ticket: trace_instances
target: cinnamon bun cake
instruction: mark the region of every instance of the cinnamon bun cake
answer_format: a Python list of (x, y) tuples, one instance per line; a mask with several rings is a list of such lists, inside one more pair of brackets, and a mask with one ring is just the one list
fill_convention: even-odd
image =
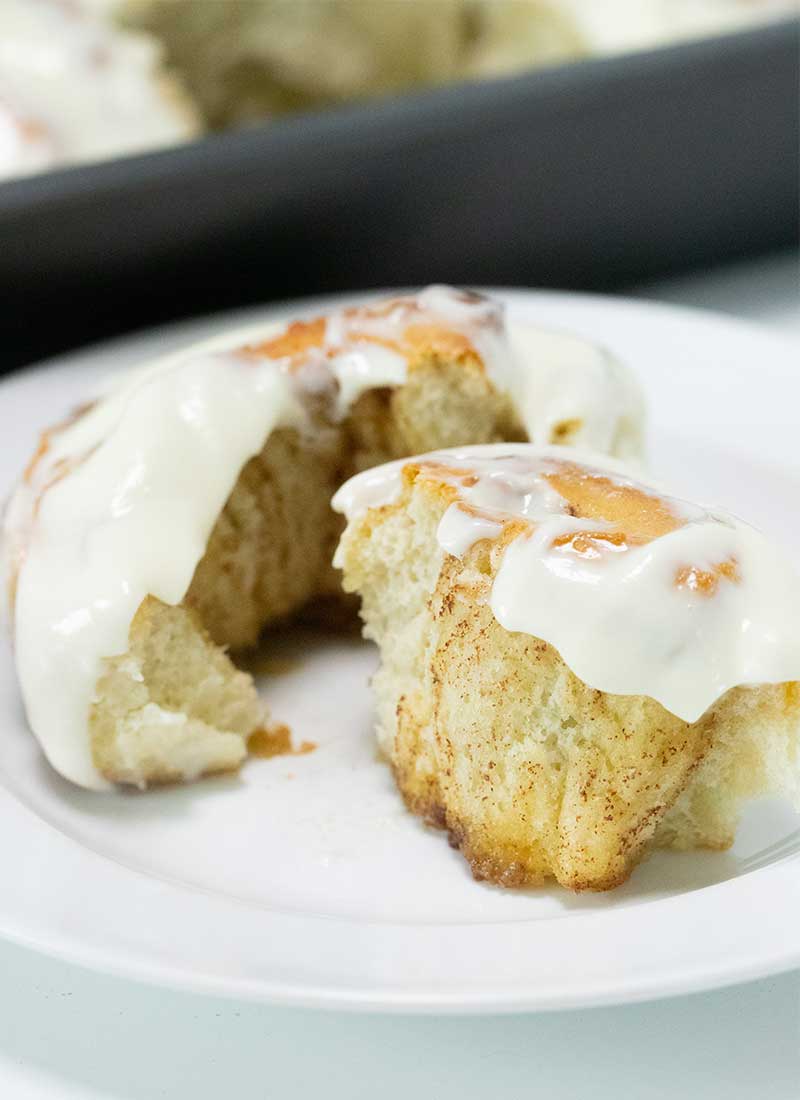
[(250, 676), (236, 668), (227, 653), (254, 645), (262, 629), (342, 590), (331, 559), (343, 522), (330, 508), (331, 495), (347, 477), (376, 464), (434, 448), (508, 440), (579, 444), (628, 458), (639, 454), (642, 410), (635, 385), (609, 354), (579, 339), (507, 323), (501, 305), (472, 293), (434, 286), (416, 295), (398, 297), (312, 319), (229, 334), (145, 366), (44, 434), (5, 515), (5, 541), (17, 668), (30, 725), (55, 769), (84, 787), (183, 780), (239, 767), (250, 735), (268, 722)]
[(498, 444), (436, 453), (359, 474), (339, 489), (333, 504), (349, 518), (337, 552), (346, 590), (360, 595), (366, 634), (380, 646), (381, 666), (375, 678), (379, 739), (409, 809), (447, 830), (479, 879), (510, 886), (534, 885), (552, 878), (571, 889), (607, 889), (623, 882), (638, 859), (653, 846), (726, 848), (732, 841), (742, 800), (768, 791), (800, 796), (800, 573), (763, 535), (729, 514), (695, 506), (632, 478), (619, 463), (557, 448)]
[(162, 46), (150, 35), (116, 27), (104, 10), (112, 5), (101, 0), (0, 0), (0, 179), (23, 176), (64, 166), (174, 145), (197, 135), (202, 127), (197, 113), (180, 81), (164, 68)]

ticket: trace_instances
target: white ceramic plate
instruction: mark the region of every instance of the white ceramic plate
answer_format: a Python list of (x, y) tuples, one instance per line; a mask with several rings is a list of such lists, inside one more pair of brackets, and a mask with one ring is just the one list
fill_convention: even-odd
[[(703, 989), (800, 965), (800, 834), (798, 819), (782, 804), (752, 805), (729, 853), (659, 853), (636, 870), (628, 884), (609, 894), (575, 896), (557, 888), (515, 893), (476, 883), (442, 834), (428, 830), (403, 810), (387, 768), (374, 756), (368, 678), (376, 657), (364, 643), (294, 635), (264, 657), (273, 670), (261, 682), (275, 714), (320, 747), (310, 755), (250, 761), (240, 775), (164, 792), (99, 794), (76, 790), (50, 771), (25, 727), (6, 639), (0, 651), (0, 828), (4, 867), (0, 882), (0, 933), (43, 951), (138, 979), (229, 995), (312, 1005), (412, 1011), (508, 1011), (620, 1002)], [(793, 346), (754, 327), (700, 312), (598, 297), (518, 292), (505, 295), (513, 314), (545, 325), (573, 330), (605, 343), (637, 370), (649, 398), (651, 469), (678, 491), (732, 508), (796, 550), (800, 543), (800, 373)], [(0, 492), (10, 485), (32, 449), (37, 431), (90, 392), (97, 375), (218, 328), (219, 317), (116, 343), (0, 383)], [(225, 324), (255, 317), (251, 311), (224, 319)]]

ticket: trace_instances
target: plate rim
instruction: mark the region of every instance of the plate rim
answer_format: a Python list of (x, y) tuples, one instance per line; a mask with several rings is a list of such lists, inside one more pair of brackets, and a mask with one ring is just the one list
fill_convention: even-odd
[[(743, 876), (663, 899), (663, 904), (681, 909), (705, 894), (699, 910), (706, 909), (711, 892), (736, 891), (744, 880), (759, 883), (760, 907), (768, 895), (790, 912), (792, 920), (772, 921), (770, 942), (752, 944), (743, 961), (727, 960), (709, 968), (696, 961), (693, 969), (651, 970), (644, 978), (624, 977), (585, 989), (555, 985), (518, 988), (511, 985), (444, 992), (369, 986), (369, 972), (360, 990), (331, 979), (321, 985), (222, 973), (163, 959), (143, 959), (149, 944), (124, 952), (86, 940), (65, 928), (37, 926), (15, 901), (14, 883), (0, 881), (0, 935), (15, 943), (70, 962), (132, 980), (193, 992), (280, 1004), (365, 1011), (439, 1013), (493, 1013), (552, 1010), (636, 1002), (706, 990), (800, 968), (800, 873), (791, 860), (762, 867)], [(39, 816), (0, 782), (0, 827), (7, 836), (42, 833), (36, 845), (72, 849), (65, 863), (103, 881), (104, 871), (89, 865), (100, 860), (105, 866), (105, 877), (128, 879), (134, 905), (147, 898), (171, 909), (194, 911), (205, 906), (211, 923), (220, 904), (229, 911), (238, 904), (233, 899), (204, 895), (186, 886), (154, 878), (145, 871), (119, 864), (112, 858), (85, 847)], [(191, 339), (195, 327), (245, 323), (249, 319), (299, 313), (381, 293), (371, 290), (362, 294), (339, 294), (237, 310), (157, 327), (49, 359), (0, 380), (0, 395), (44, 372), (71, 368), (76, 371), (106, 352), (149, 339), (170, 338)], [(723, 325), (787, 350), (794, 348), (791, 338), (754, 323), (704, 309), (609, 295), (512, 288), (483, 288), (508, 302), (576, 304), (626, 312), (632, 307), (641, 315), (657, 313), (677, 321)], [(352, 919), (280, 914), (278, 919), (268, 911), (256, 910), (260, 920), (275, 925), (325, 921), (329, 930), (336, 924), (362, 930), (368, 923)], [(518, 926), (542, 937), (562, 941), (565, 926), (583, 918), (573, 913), (556, 922), (520, 921)], [(434, 940), (454, 930), (478, 943), (495, 922), (471, 925), (435, 924)], [(618, 920), (625, 907), (592, 913), (593, 919), (604, 924), (636, 922), (635, 917)], [(389, 938), (402, 926), (386, 923), (372, 926), (371, 936)], [(540, 931), (546, 922), (561, 926), (556, 935), (545, 937)], [(420, 924), (405, 928), (419, 934)], [(788, 367), (777, 372), (791, 377)]]
[[(747, 880), (762, 879), (761, 900), (771, 903), (775, 892), (790, 902), (791, 918), (785, 914), (780, 926), (795, 942), (782, 942), (732, 965), (728, 959), (712, 968), (701, 961), (690, 970), (661, 969), (639, 978), (628, 973), (624, 981), (566, 990), (557, 982), (547, 987), (529, 985), (515, 990), (503, 986), (444, 991), (354, 988), (343, 982), (305, 983), (259, 977), (231, 979), (230, 975), (122, 953), (59, 930), (32, 932), (25, 928), (25, 917), (9, 917), (7, 883), (0, 884), (0, 936), (7, 941), (67, 963), (145, 985), (199, 995), (291, 1007), (407, 1015), (470, 1015), (560, 1011), (646, 1002), (713, 990), (800, 969), (800, 937), (797, 933), (800, 910), (800, 876), (794, 859), (749, 872)], [(162, 895), (162, 900), (183, 910), (189, 897), (189, 906), (240, 911), (268, 923), (273, 914), (229, 897), (219, 897), (152, 876), (145, 871), (117, 863), (113, 858), (83, 847), (24, 804), (0, 781), (0, 830), (20, 824), (19, 814), (29, 817), (28, 825), (58, 838), (77, 853), (80, 862), (93, 861), (125, 879), (135, 895), (143, 891)], [(497, 921), (471, 925), (454, 923), (423, 926), (438, 944), (455, 931), (476, 942), (496, 929), (522, 931), (535, 935), (545, 924), (561, 932), (582, 920), (580, 913), (554, 921), (508, 922)], [(337, 926), (347, 930), (376, 931), (381, 938), (398, 932), (418, 934), (421, 926), (363, 922), (316, 914), (308, 917), (279, 913), (276, 923)], [(737, 893), (740, 877), (661, 899), (660, 905), (683, 909), (722, 892)], [(593, 921), (611, 924), (622, 913), (625, 924), (635, 924), (638, 906), (592, 913)], [(766, 879), (784, 879), (769, 890)]]

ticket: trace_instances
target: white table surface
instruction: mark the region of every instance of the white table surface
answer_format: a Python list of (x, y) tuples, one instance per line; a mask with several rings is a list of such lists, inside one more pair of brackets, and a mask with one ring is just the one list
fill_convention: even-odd
[[(241, 1004), (145, 987), (83, 970), (0, 941), (0, 1097), (10, 1100), (156, 1100), (239, 1100), (320, 1097), (326, 1100), (406, 1100), (541, 1097), (556, 1100), (569, 1097), (704, 1100), (797, 1100), (800, 1095), (800, 974), (790, 974), (721, 991), (641, 1005), (563, 1013), (487, 1018), (418, 1018), (338, 1014)], [(635, 288), (639, 296), (719, 310), (771, 325), (800, 337), (800, 301), (797, 257), (783, 254)]]

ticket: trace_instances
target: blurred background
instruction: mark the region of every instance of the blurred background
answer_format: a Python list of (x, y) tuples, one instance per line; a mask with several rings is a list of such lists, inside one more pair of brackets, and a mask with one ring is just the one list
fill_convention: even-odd
[(610, 289), (795, 245), (798, 237), (798, 0), (287, 0), (0, 0), (0, 269), (2, 370), (145, 325), (239, 305), (331, 291), (440, 282)]

